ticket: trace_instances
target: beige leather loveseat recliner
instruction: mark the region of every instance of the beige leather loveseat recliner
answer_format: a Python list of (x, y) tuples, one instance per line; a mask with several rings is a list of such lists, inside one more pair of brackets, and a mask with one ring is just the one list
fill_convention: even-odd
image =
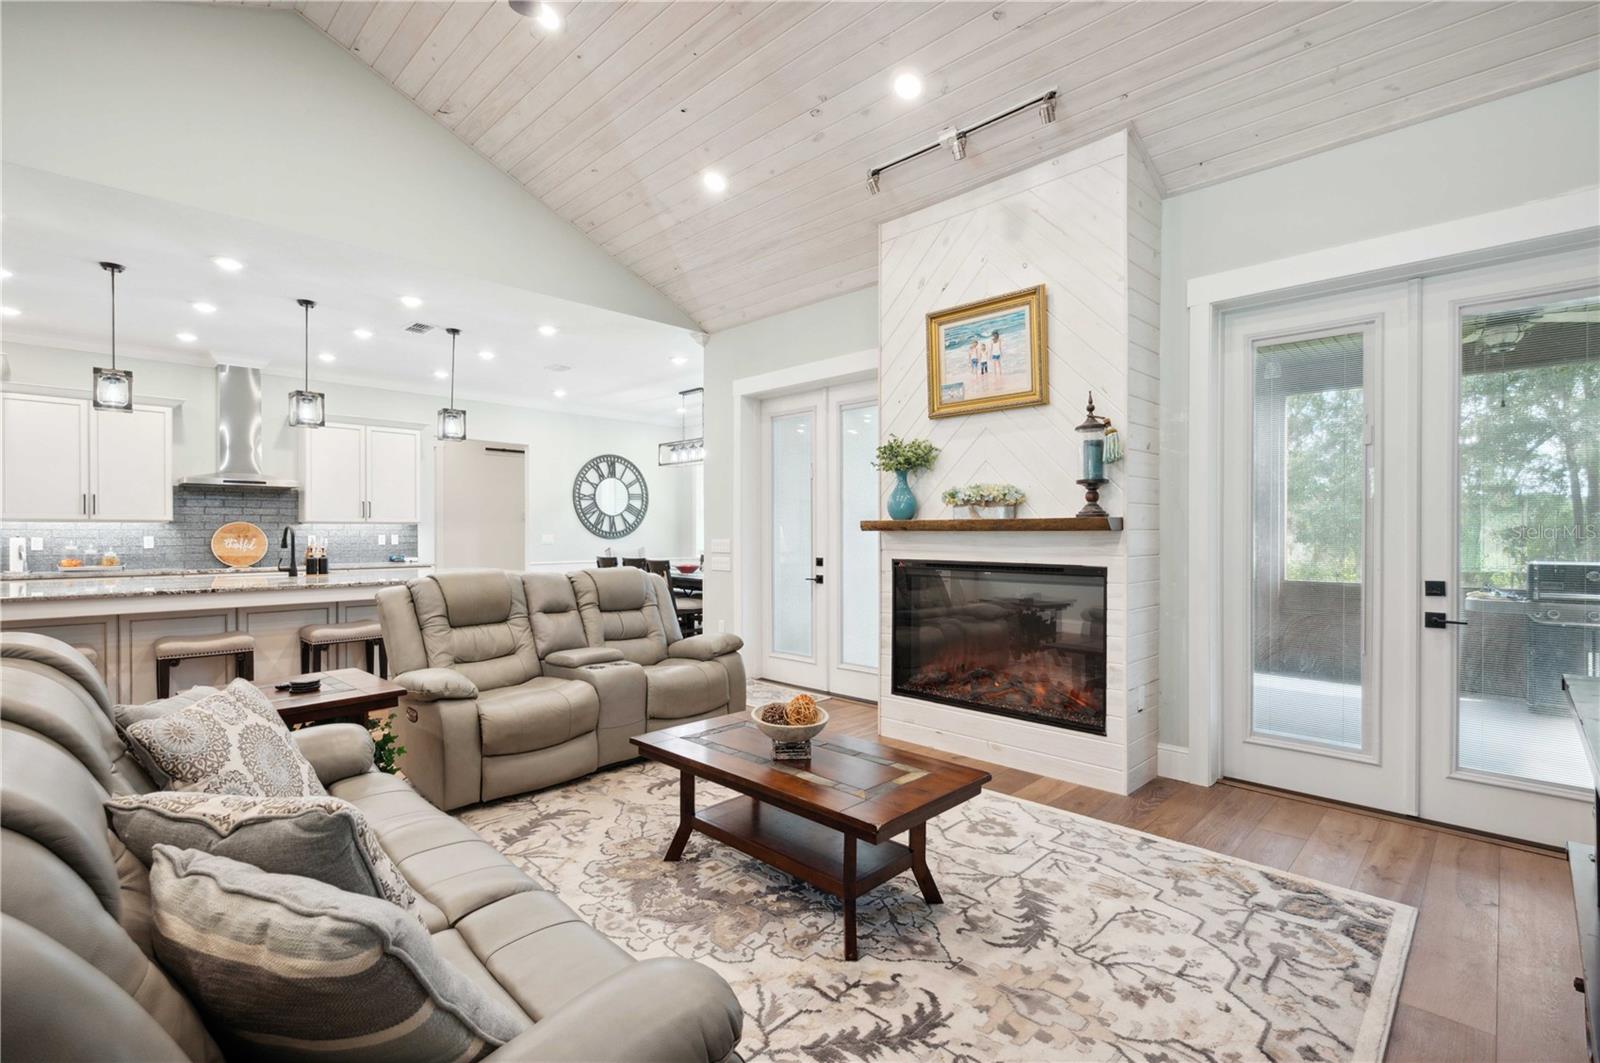
[[(7, 632), (0, 635), (0, 1008), (0, 1056), (7, 1060), (222, 1060), (222, 1052), (198, 1010), (153, 954), (148, 872), (109, 830), (102, 804), (109, 796), (147, 792), (155, 788), (114, 730), (112, 699), (94, 666), (67, 643), (36, 634)], [(359, 806), (381, 845), (421, 899), (420, 912), (438, 955), (503, 1006), (524, 1016), (532, 1026), (487, 1058), (502, 1061), (650, 1060), (695, 1063), (736, 1060), (743, 1013), (727, 982), (704, 965), (675, 957), (636, 961), (465, 825), (429, 805), (402, 779), (374, 770), (372, 740), (359, 725), (325, 724), (295, 731), (294, 737), (329, 793)]]
[(645, 731), (744, 710), (745, 680), (738, 637), (722, 634), (682, 637), (665, 580), (640, 569), (616, 568), (561, 574), (472, 570), (437, 573), (378, 593), (379, 615), (395, 681), (407, 689), (394, 726), (405, 752), (399, 765), (417, 790), (441, 809), (449, 809), (554, 785), (636, 756), (628, 739)]

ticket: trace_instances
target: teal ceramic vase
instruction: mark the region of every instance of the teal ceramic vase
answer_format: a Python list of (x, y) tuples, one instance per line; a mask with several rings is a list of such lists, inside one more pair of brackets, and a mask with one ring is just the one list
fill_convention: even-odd
[(916, 512), (917, 501), (909, 486), (907, 478), (908, 474), (904, 469), (896, 472), (897, 480), (896, 484), (888, 496), (887, 509), (890, 519), (898, 521), (912, 520)]

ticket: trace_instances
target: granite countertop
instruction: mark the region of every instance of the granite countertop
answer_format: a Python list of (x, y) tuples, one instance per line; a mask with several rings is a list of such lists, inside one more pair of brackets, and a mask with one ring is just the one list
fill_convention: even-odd
[(300, 576), (292, 578), (269, 569), (180, 574), (140, 575), (121, 574), (102, 578), (82, 577), (40, 580), (7, 580), (0, 584), (0, 601), (34, 601), (147, 597), (238, 592), (319, 590), (333, 588), (377, 587), (407, 583), (429, 569), (396, 564), (392, 566), (338, 569), (325, 576)]
[[(253, 566), (246, 569), (229, 569), (220, 567), (200, 568), (124, 568), (107, 573), (102, 576), (95, 576), (96, 566), (87, 565), (75, 570), (49, 570), (20, 573), (10, 572), (0, 573), (0, 584), (13, 581), (54, 580), (80, 580), (174, 576), (242, 574), (269, 574), (278, 570), (271, 567)], [(333, 572), (353, 570), (405, 570), (412, 571), (434, 567), (430, 561), (404, 562), (382, 562), (367, 562), (334, 563), (330, 567)]]

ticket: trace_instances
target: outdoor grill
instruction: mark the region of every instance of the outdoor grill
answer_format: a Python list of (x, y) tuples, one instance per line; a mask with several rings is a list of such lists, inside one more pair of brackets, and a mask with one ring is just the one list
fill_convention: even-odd
[(1600, 675), (1600, 561), (1569, 562), (1541, 561), (1528, 564), (1528, 617), (1530, 624), (1527, 643), (1528, 700), (1531, 708), (1543, 711), (1566, 712), (1566, 703), (1561, 684), (1561, 674)]

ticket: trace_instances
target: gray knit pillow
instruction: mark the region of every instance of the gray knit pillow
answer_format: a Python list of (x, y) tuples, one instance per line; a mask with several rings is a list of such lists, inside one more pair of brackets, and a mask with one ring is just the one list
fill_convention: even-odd
[(304, 877), (272, 874), (227, 858), (160, 845), (154, 848), (150, 879), (156, 953), (164, 968), (184, 986), (209, 1017), (212, 1030), (232, 1043), (229, 1056), (347, 1063), (478, 1059), (529, 1028), (525, 1018), (510, 1013), (435, 953), (428, 933), (415, 919), (388, 902), (343, 891)]
[(262, 692), (247, 680), (236, 679), (223, 689), (155, 718), (140, 720), (127, 726), (127, 736), (169, 777), (168, 788), (266, 797), (317, 796), (327, 794), (314, 770), (298, 748), (282, 718)]
[(383, 849), (359, 807), (332, 796), (259, 798), (239, 795), (168, 791), (114, 797), (104, 803), (111, 829), (136, 857), (148, 867), (156, 843), (237, 859), (269, 872), (310, 877), (347, 891), (384, 898), (415, 914), (419, 899)]

